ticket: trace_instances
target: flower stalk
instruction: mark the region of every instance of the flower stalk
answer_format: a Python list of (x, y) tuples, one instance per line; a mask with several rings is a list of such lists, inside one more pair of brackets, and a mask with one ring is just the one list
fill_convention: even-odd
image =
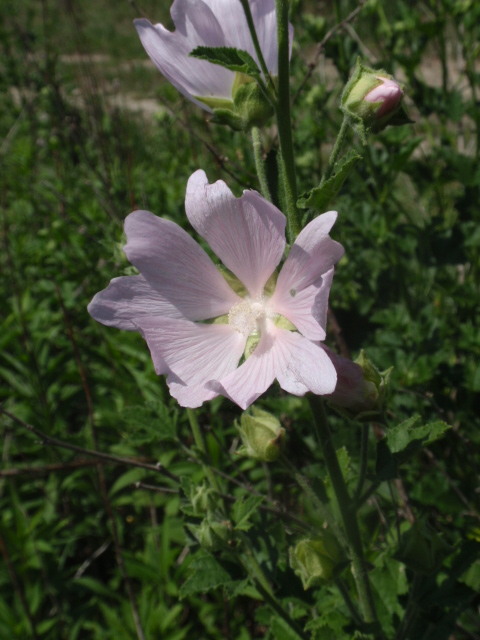
[(322, 448), (325, 461), (343, 523), (352, 562), (352, 571), (357, 589), (361, 611), (365, 622), (378, 624), (373, 597), (363, 555), (363, 547), (355, 511), (351, 508), (352, 504), (350, 498), (333, 443), (322, 400), (315, 396), (309, 396), (313, 418), (313, 422), (317, 437)]
[(273, 201), (268, 183), (264, 159), (263, 156), (263, 148), (260, 129), (254, 126), (251, 130), (253, 150), (256, 170), (261, 192), (264, 198), (271, 202)]
[(349, 127), (348, 118), (344, 115), (341, 125), (340, 129), (329, 157), (327, 167), (321, 181), (321, 186), (334, 174), (335, 165), (337, 161), (344, 143), (347, 132)]
[(283, 180), (286, 214), (288, 221), (288, 233), (290, 242), (293, 243), (301, 228), (297, 206), (297, 190), (294, 157), (290, 108), (290, 80), (289, 45), (288, 0), (276, 0), (277, 29), (278, 45), (278, 98), (276, 106), (277, 123), (280, 145), (281, 162), (283, 166), (281, 173)]
[(255, 25), (248, 0), (240, 0), (240, 2), (244, 11), (248, 27), (252, 40), (253, 45), (260, 65), (261, 70), (264, 75), (269, 90), (275, 93), (275, 88), (262, 51), (256, 30)]

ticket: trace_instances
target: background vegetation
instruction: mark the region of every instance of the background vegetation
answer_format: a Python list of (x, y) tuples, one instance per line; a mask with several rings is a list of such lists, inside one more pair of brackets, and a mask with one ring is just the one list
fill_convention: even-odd
[[(87, 303), (112, 277), (132, 272), (121, 251), (123, 218), (133, 208), (145, 208), (187, 227), (183, 207), (186, 180), (196, 168), (204, 167), (210, 180), (226, 179), (235, 191), (257, 186), (248, 137), (214, 125), (162, 79), (146, 57), (130, 21), (141, 14), (169, 25), (168, 2), (141, 0), (141, 8), (126, 0), (2, 0), (0, 35), (0, 236), (1, 240), (0, 397), (5, 414), (1, 415), (2, 463), (0, 474), (0, 637), (21, 640), (162, 638), (166, 640), (294, 638), (225, 553), (216, 558), (205, 553), (182, 521), (199, 524), (191, 499), (204, 474), (187, 420), (156, 375), (141, 337), (103, 327), (87, 315)], [(444, 567), (438, 578), (444, 600), (428, 601), (429, 577), (416, 592), (420, 606), (411, 639), (478, 638), (480, 563), (475, 558), (480, 537), (478, 480), (479, 446), (480, 335), (478, 329), (480, 218), (480, 6), (474, 0), (370, 1), (300, 2), (292, 3), (295, 39), (292, 57), (295, 131), (300, 192), (317, 183), (340, 122), (338, 98), (358, 54), (371, 66), (382, 67), (406, 83), (406, 105), (414, 125), (387, 129), (372, 140), (361, 163), (332, 205), (341, 213), (333, 235), (347, 248), (332, 287), (329, 344), (347, 356), (364, 348), (381, 370), (394, 366), (387, 418), (396, 424), (419, 413), (425, 421), (444, 420), (453, 426), (444, 439), (414, 456), (363, 508), (363, 527), (371, 532), (374, 581), (385, 626), (393, 633), (413, 591), (409, 565), (386, 557), (390, 544), (417, 517), (446, 542)], [(257, 556), (295, 619), (310, 620), (312, 638), (352, 638), (332, 586), (324, 585), (311, 596), (289, 570), (283, 549), (296, 530), (266, 510), (265, 503), (233, 508), (232, 520), (251, 519), (245, 533), (256, 542), (258, 530), (269, 531), (269, 543), (258, 543)], [(231, 478), (219, 478), (231, 503), (244, 485), (293, 513), (306, 509), (293, 486), (285, 486), (282, 469), (235, 458), (235, 420), (241, 412), (227, 400), (217, 399), (197, 413), (207, 439), (209, 462)], [(312, 458), (309, 419), (303, 403), (273, 388), (258, 404), (281, 415), (289, 432), (289, 457), (314, 475), (325, 472)], [(337, 444), (355, 452), (345, 462), (354, 484), (360, 429), (339, 416), (333, 419)], [(53, 445), (48, 437), (135, 461), (144, 468), (98, 459)], [(275, 146), (275, 130), (267, 130), (267, 147)], [(22, 421), (49, 437), (29, 431)]]

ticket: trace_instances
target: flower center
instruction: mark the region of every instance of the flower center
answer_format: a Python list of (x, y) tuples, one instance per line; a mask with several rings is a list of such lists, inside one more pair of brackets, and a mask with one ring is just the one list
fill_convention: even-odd
[(247, 298), (236, 304), (231, 308), (228, 314), (228, 322), (233, 328), (246, 337), (260, 333), (260, 323), (267, 317), (269, 317), (265, 299), (251, 300)]

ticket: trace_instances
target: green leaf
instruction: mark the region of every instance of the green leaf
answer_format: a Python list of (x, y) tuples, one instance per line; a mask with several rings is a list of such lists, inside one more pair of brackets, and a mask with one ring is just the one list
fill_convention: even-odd
[(222, 586), (228, 585), (235, 581), (223, 567), (210, 555), (203, 555), (195, 559), (190, 566), (191, 574), (180, 588), (180, 594), (182, 598), (192, 594), (199, 593), (204, 593)]
[(480, 560), (476, 560), (467, 570), (461, 577), (460, 581), (478, 593), (480, 593)]
[(408, 592), (408, 584), (406, 576), (405, 566), (401, 563), (385, 555), (380, 555), (375, 562), (375, 567), (369, 574), (374, 590), (378, 593), (377, 603), (378, 613), (382, 623), (382, 626), (388, 633), (393, 635), (394, 629), (394, 616), (402, 617), (403, 613), (403, 608), (400, 604), (399, 597)]
[(321, 185), (313, 189), (300, 197), (297, 204), (302, 208), (310, 208), (325, 212), (330, 201), (336, 196), (350, 172), (356, 163), (361, 157), (357, 152), (350, 150), (339, 162), (336, 166), (335, 173)]
[(396, 426), (391, 428), (387, 431), (386, 438), (389, 449), (394, 454), (404, 451), (410, 444), (427, 446), (444, 436), (445, 432), (452, 427), (442, 421), (437, 421), (420, 426), (416, 426), (421, 417), (415, 415)]
[(121, 416), (122, 420), (128, 428), (128, 439), (138, 445), (167, 440), (175, 440), (176, 436), (176, 417), (174, 412), (170, 411), (168, 407), (159, 401), (154, 403), (147, 403), (145, 406), (137, 405), (127, 407), (122, 411)]
[(279, 617), (275, 614), (270, 620), (271, 632), (273, 633), (273, 637), (277, 640), (301, 640), (301, 636), (292, 629), (283, 619)]
[(245, 74), (254, 77), (260, 77), (260, 70), (252, 56), (245, 51), (230, 47), (209, 47), (199, 46), (189, 53), (191, 56), (208, 61), (214, 64), (222, 66), (230, 70)]
[(91, 591), (100, 596), (104, 597), (108, 599), (112, 598), (120, 600), (120, 598), (118, 594), (104, 583), (94, 578), (87, 576), (76, 578), (73, 580), (74, 584), (85, 588)]
[(263, 498), (258, 496), (251, 496), (238, 500), (234, 505), (232, 511), (232, 518), (235, 525), (235, 529), (239, 530), (248, 531), (253, 524), (248, 521), (251, 515), (258, 510), (258, 507), (263, 500)]

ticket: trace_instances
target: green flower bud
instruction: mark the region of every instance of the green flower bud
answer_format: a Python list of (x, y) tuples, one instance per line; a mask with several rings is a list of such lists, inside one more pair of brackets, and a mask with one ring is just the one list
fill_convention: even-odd
[(411, 569), (419, 573), (428, 574), (436, 572), (443, 563), (444, 559), (452, 552), (452, 548), (428, 525), (422, 521), (417, 521), (401, 536), (399, 548), (395, 556), (396, 559), (402, 562)]
[(406, 124), (410, 121), (404, 112), (401, 105), (404, 92), (401, 86), (393, 77), (383, 70), (375, 70), (367, 67), (357, 60), (353, 73), (346, 85), (342, 94), (340, 108), (349, 119), (352, 126), (366, 144), (366, 136), (369, 131), (377, 132), (383, 129), (388, 124)]
[(384, 371), (380, 371), (366, 355), (364, 350), (361, 350), (355, 361), (355, 363), (361, 367), (366, 382), (373, 386), (376, 391), (376, 397), (375, 408), (381, 408), (386, 400), (389, 390), (390, 377), (394, 367), (390, 367)]
[(211, 521), (206, 518), (198, 525), (187, 525), (188, 528), (198, 541), (202, 547), (210, 551), (217, 551), (223, 549), (227, 546), (231, 547), (234, 541), (234, 532), (230, 521)]
[(239, 451), (240, 454), (267, 462), (275, 461), (280, 455), (285, 435), (285, 430), (281, 427), (278, 419), (272, 414), (252, 406), (249, 410), (244, 412), (240, 419), (240, 425), (236, 424), (238, 429), (244, 446)]
[(211, 488), (202, 483), (198, 485), (192, 486), (189, 497), (192, 506), (193, 514), (200, 516), (214, 509), (216, 505), (215, 494)]
[(220, 102), (215, 99), (201, 99), (213, 109), (213, 116), (212, 121), (218, 123), (227, 125), (236, 130), (248, 131), (254, 126), (262, 127), (273, 114), (273, 108), (254, 79), (241, 73), (237, 73), (232, 90), (232, 102), (224, 100)]
[(304, 539), (298, 542), (296, 546), (289, 549), (289, 555), (290, 565), (296, 574), (302, 581), (303, 586), (305, 590), (313, 586), (330, 581), (335, 569), (340, 563), (342, 559), (342, 552), (334, 536), (330, 532), (325, 531), (320, 539), (313, 540), (309, 539)]

